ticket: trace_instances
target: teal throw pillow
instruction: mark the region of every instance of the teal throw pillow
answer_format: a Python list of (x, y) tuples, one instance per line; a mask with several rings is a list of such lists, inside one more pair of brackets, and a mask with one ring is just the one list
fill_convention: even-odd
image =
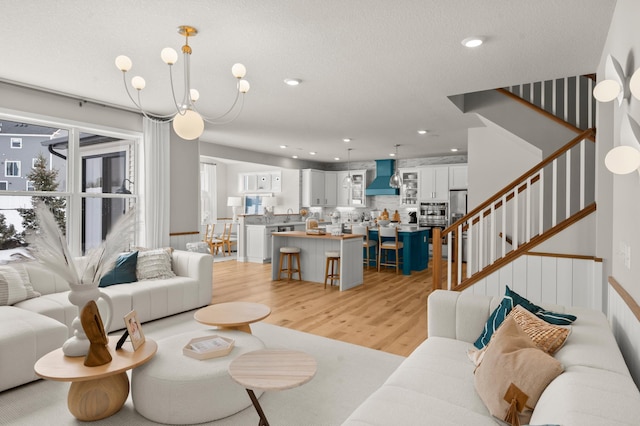
[(114, 268), (103, 276), (100, 281), (99, 287), (107, 287), (111, 285), (135, 282), (137, 281), (136, 274), (136, 270), (138, 251), (136, 251), (129, 253), (120, 255), (117, 259)]
[(575, 321), (576, 317), (570, 314), (558, 313), (546, 310), (534, 304), (506, 286), (504, 297), (496, 309), (493, 311), (483, 329), (482, 333), (474, 343), (474, 346), (478, 349), (484, 348), (489, 342), (493, 334), (503, 322), (514, 306), (519, 305), (543, 320), (551, 324), (560, 325), (569, 325)]

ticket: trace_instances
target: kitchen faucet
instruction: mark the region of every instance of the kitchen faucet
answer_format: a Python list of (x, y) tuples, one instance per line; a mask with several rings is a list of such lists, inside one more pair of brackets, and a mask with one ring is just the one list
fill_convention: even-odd
[(285, 223), (288, 223), (290, 220), (290, 215), (294, 213), (293, 212), (292, 208), (288, 208), (286, 213), (287, 215), (285, 219), (284, 220)]

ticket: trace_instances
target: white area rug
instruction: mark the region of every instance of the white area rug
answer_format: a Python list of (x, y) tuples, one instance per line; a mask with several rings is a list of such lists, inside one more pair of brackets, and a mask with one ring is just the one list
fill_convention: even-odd
[[(328, 425), (339, 425), (368, 396), (379, 387), (405, 358), (359, 346), (263, 323), (251, 324), (253, 334), (263, 340), (267, 347), (302, 350), (314, 356), (318, 362), (318, 372), (310, 382), (298, 388), (277, 392), (265, 392), (259, 400), (271, 425), (275, 426)], [(66, 402), (69, 383), (41, 380), (0, 393), (0, 425), (74, 425), (89, 424), (77, 420), (68, 412)], [(185, 331), (210, 328), (193, 320), (193, 311), (143, 324), (143, 330), (146, 336), (156, 340)], [(124, 425), (131, 426), (155, 424), (136, 413), (130, 395), (123, 409), (110, 418), (90, 423), (94, 425)], [(206, 424), (221, 425), (256, 425), (259, 419), (252, 405), (248, 408), (232, 416)]]
[(233, 260), (237, 260), (237, 254), (236, 252), (232, 252), (231, 256), (227, 255), (224, 256), (221, 254), (214, 255), (214, 263), (220, 262), (224, 262)]

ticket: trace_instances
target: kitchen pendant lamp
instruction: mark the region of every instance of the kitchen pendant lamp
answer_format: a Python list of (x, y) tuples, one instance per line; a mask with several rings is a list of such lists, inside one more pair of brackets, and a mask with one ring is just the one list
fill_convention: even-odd
[(348, 172), (347, 176), (343, 179), (343, 183), (342, 184), (344, 189), (350, 189), (353, 183), (353, 181), (352, 177), (350, 173), (350, 154), (351, 148), (349, 148), (348, 150), (347, 148), (348, 162), (347, 161), (348, 168)]
[[(155, 115), (143, 110), (140, 93), (145, 88), (146, 82), (142, 77), (136, 76), (131, 79), (131, 84), (137, 92), (137, 100), (132, 96), (126, 81), (126, 74), (132, 67), (131, 59), (123, 55), (118, 56), (115, 60), (116, 67), (122, 72), (124, 85), (129, 98), (145, 117), (158, 120), (172, 120), (174, 130), (179, 137), (188, 140), (195, 140), (203, 134), (205, 121), (212, 124), (226, 124), (236, 119), (242, 110), (244, 99), (244, 94), (248, 92), (250, 86), (248, 81), (243, 79), (246, 74), (246, 69), (244, 65), (238, 63), (232, 66), (232, 74), (236, 79), (236, 96), (234, 101), (224, 114), (217, 117), (205, 117), (197, 110), (195, 104), (199, 97), (199, 92), (191, 87), (190, 59), (192, 50), (189, 44), (189, 38), (197, 35), (197, 29), (191, 26), (183, 25), (178, 28), (178, 33), (185, 37), (185, 43), (182, 47), (184, 62), (184, 80), (182, 85), (184, 90), (183, 97), (180, 98), (175, 94), (172, 67), (178, 61), (178, 54), (174, 49), (167, 47), (161, 51), (161, 58), (169, 67), (170, 86), (173, 97), (175, 112), (165, 115)], [(234, 110), (238, 111), (232, 119), (225, 119)], [(219, 121), (223, 119), (227, 121)]]
[(393, 174), (390, 178), (389, 185), (392, 188), (397, 189), (401, 188), (402, 184), (402, 178), (398, 169), (398, 149), (399, 145), (397, 143), (395, 146), (395, 170)]

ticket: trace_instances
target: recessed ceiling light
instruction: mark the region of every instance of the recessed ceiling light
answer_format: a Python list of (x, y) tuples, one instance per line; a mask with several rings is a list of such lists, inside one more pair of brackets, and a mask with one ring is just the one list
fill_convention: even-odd
[(309, 152), (310, 155), (316, 155), (316, 152), (314, 151)]
[(428, 131), (426, 130), (421, 129), (423, 130), (418, 130), (417, 133), (421, 135), (424, 135), (428, 133)]
[(350, 138), (343, 138), (343, 142), (347, 143), (352, 141), (352, 139)]
[(293, 155), (292, 158), (296, 159), (299, 157), (297, 155)]
[(394, 153), (390, 153), (389, 156), (391, 157), (395, 157), (396, 154)]
[(285, 84), (289, 85), (290, 86), (296, 86), (300, 84), (301, 82), (301, 80), (299, 79), (295, 79), (287, 78), (285, 79), (284, 80)]
[(280, 145), (280, 148), (283, 149), (287, 148), (287, 145)]
[(336, 161), (339, 161), (341, 159), (338, 157), (334, 157), (335, 162)]
[(461, 41), (462, 45), (466, 47), (471, 48), (477, 47), (483, 44), (484, 40), (482, 37), (468, 37)]
[(452, 152), (456, 152), (459, 150), (456, 148), (451, 148), (450, 151)]

